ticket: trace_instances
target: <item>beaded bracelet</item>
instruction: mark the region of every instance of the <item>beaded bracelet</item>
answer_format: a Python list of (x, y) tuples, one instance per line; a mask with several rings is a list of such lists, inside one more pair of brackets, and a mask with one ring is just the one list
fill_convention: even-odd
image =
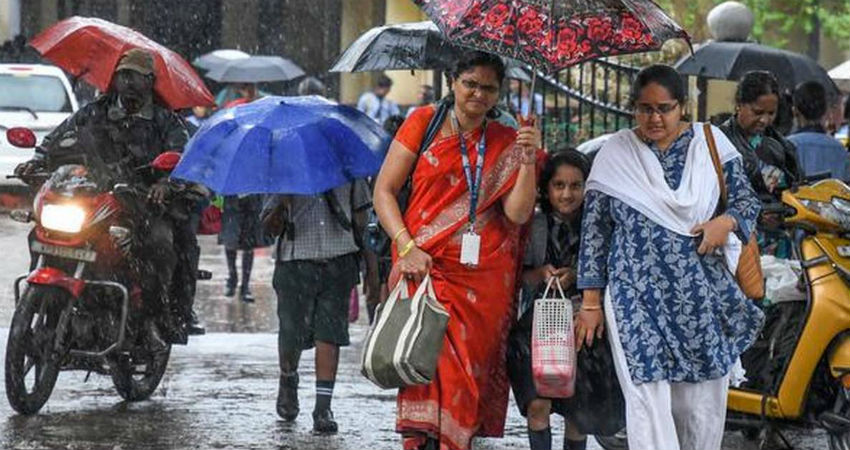
[(595, 311), (602, 310), (602, 306), (600, 305), (592, 306), (588, 306), (582, 305), (581, 308), (581, 310), (590, 311)]

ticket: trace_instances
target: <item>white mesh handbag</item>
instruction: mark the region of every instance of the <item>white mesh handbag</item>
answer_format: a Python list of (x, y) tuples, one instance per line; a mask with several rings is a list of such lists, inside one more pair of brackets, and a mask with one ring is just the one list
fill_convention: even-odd
[[(575, 341), (573, 326), (573, 313), (572, 302), (565, 295), (557, 278), (551, 277), (541, 298), (535, 300), (531, 340), (533, 381), (539, 396), (549, 398), (569, 398), (574, 392), (576, 368)], [(548, 298), (553, 284), (557, 287), (557, 292), (553, 291), (554, 298)]]

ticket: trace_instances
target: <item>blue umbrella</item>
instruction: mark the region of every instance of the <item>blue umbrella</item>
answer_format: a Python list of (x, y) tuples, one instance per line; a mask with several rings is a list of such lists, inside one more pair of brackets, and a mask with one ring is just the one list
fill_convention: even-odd
[(174, 177), (202, 184), (223, 195), (269, 193), (312, 195), (323, 192), (357, 179), (375, 175), (379, 170), (390, 140), (389, 136), (370, 118), (354, 108), (337, 104), (318, 96), (294, 97), (269, 96), (251, 103), (220, 111), (205, 122), (189, 142), (180, 163), (173, 172)]

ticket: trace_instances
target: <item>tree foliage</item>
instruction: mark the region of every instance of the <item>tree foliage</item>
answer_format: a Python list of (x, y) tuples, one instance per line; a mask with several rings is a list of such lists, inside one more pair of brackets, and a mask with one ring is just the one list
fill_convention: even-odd
[[(755, 21), (752, 37), (765, 44), (777, 47), (786, 47), (790, 42), (790, 36), (800, 32), (808, 34), (815, 30), (815, 18), (819, 19), (822, 32), (827, 37), (835, 40), (845, 49), (850, 42), (850, 0), (739, 0), (753, 11)], [(702, 41), (710, 37), (705, 17), (712, 8), (725, 0), (659, 0), (656, 2), (691, 34), (695, 42)]]

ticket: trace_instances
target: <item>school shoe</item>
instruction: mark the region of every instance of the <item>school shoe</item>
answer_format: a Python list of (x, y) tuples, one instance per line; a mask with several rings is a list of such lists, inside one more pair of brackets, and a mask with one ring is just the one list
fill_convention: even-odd
[(332, 434), (338, 432), (338, 424), (334, 419), (332, 411), (329, 409), (318, 410), (313, 412), (313, 432), (321, 434)]
[(281, 375), (279, 383), (279, 391), (276, 404), (277, 413), (284, 421), (289, 422), (294, 421), (297, 417), (299, 413), (299, 406), (297, 390), (299, 381), (298, 373), (292, 374)]
[(231, 274), (231, 276), (227, 279), (226, 286), (226, 290), (224, 295), (227, 297), (233, 297), (235, 294), (238, 281), (235, 275)]
[(248, 286), (243, 285), (240, 290), (240, 298), (242, 302), (247, 303), (254, 303), (255, 299)]
[(194, 310), (192, 310), (188, 317), (186, 321), (186, 330), (189, 335), (205, 335), (205, 329), (199, 320)]

